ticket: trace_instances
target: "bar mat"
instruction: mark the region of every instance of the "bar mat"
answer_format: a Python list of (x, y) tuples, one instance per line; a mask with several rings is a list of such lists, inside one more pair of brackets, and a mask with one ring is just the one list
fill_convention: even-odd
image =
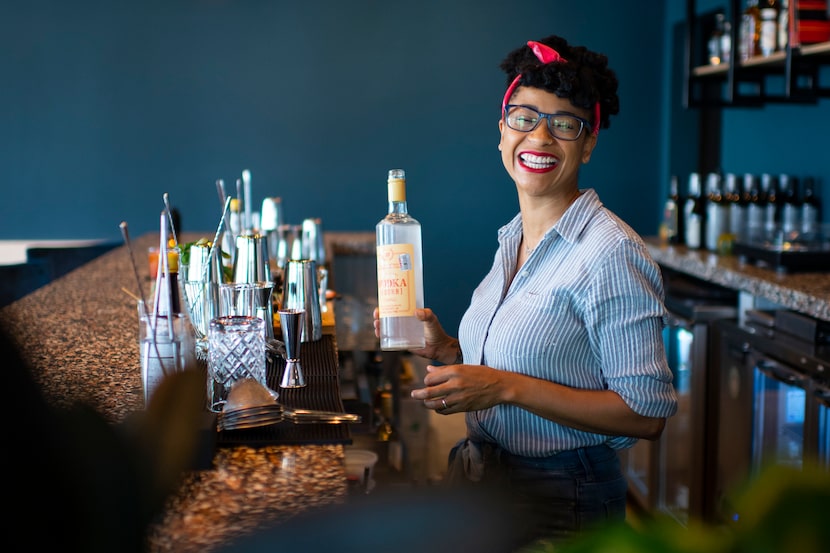
[[(320, 341), (301, 343), (300, 362), (306, 382), (305, 388), (283, 389), (278, 386), (286, 363), (281, 357), (268, 364), (267, 380), (269, 387), (279, 393), (279, 402), (291, 408), (298, 408), (345, 412), (340, 393), (338, 369), (338, 364), (332, 335), (324, 335)], [(243, 430), (222, 431), (218, 432), (217, 447), (245, 445), (252, 446), (277, 445), (300, 445), (351, 444), (352, 440), (349, 424), (333, 424), (317, 423), (297, 424), (287, 420), (273, 425)]]

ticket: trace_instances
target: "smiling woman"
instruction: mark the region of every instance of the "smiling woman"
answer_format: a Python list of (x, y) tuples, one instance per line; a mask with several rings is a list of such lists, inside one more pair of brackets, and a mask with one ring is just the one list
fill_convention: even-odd
[(677, 407), (661, 336), (665, 313), (661, 275), (640, 237), (623, 221), (603, 206), (595, 190), (578, 186), (581, 167), (592, 159), (601, 127), (608, 128), (610, 116), (618, 113), (617, 79), (604, 56), (553, 36), (530, 42), (510, 53), (501, 65), (508, 78), (499, 125), (501, 160), (516, 187), (521, 212), (497, 231), (499, 246), (491, 269), (474, 292), (455, 339), (446, 333), (431, 309), (416, 310), (416, 316), (425, 323), (426, 346), (412, 352), (442, 364), (427, 367), (423, 388), (412, 390), (412, 397), (440, 414), (466, 412), (467, 437), (450, 452), (448, 481), (462, 486), (493, 487), (503, 491), (522, 522), (522, 539), (567, 539), (598, 525), (621, 521), (625, 518), (626, 484), (617, 453), (642, 439), (656, 439)]

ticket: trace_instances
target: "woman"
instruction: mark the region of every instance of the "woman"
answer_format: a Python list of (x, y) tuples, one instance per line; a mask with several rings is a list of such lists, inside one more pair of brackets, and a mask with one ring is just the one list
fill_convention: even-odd
[(579, 167), (590, 161), (601, 127), (608, 128), (610, 116), (618, 112), (617, 80), (605, 57), (552, 36), (513, 50), (501, 64), (508, 81), (499, 127), (502, 162), (517, 188), (520, 213), (498, 232), (499, 247), (492, 267), (474, 293), (456, 339), (446, 334), (430, 308), (416, 312), (425, 325), (426, 347), (412, 352), (440, 363), (429, 367), (424, 386), (410, 395), (441, 414), (466, 412), (467, 437), (452, 450), (449, 477), (474, 482), (505, 483), (526, 526), (525, 538), (565, 538), (593, 525), (625, 519), (626, 484), (616, 452), (641, 439), (656, 439), (677, 406), (661, 338), (665, 315), (661, 275), (637, 233), (602, 205), (594, 189), (579, 189)]

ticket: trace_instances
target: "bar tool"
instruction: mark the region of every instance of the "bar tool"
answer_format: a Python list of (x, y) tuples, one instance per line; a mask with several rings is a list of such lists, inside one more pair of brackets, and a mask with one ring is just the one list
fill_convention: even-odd
[(306, 311), (305, 319), (302, 325), (302, 342), (316, 341), (322, 338), (322, 317), (318, 289), (318, 280), (316, 264), (314, 261), (305, 259), (289, 260), (286, 265), (285, 282), (283, 288), (282, 309), (302, 309)]
[(301, 340), (303, 325), (303, 321), (305, 313), (304, 309), (281, 309), (279, 313), (283, 339), (285, 346), (286, 354), (285, 356), (286, 360), (285, 369), (280, 383), (280, 387), (285, 388), (293, 388), (304, 387), (306, 384), (300, 362), (300, 356)]

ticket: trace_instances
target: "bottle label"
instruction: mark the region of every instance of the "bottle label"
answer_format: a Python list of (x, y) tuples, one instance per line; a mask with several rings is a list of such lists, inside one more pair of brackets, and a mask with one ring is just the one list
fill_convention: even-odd
[(416, 291), (413, 259), (414, 255), (414, 246), (410, 244), (391, 244), (377, 246), (378, 300), (378, 305), (380, 317), (390, 317), (413, 316), (416, 308)]

